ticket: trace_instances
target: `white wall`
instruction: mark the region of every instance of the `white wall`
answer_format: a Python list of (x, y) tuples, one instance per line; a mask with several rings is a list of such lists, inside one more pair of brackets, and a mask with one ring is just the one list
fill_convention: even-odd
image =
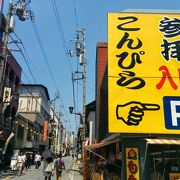
[(94, 143), (95, 137), (95, 112), (93, 111), (92, 110), (89, 114), (88, 118), (87, 119), (88, 123), (89, 121), (89, 142), (90, 144)]
[(27, 86), (28, 90), (25, 87), (21, 87), (20, 95), (19, 100), (19, 107), (18, 111), (21, 112), (28, 112), (41, 113), (39, 114), (43, 117), (41, 118), (44, 119), (44, 114), (42, 110), (42, 106), (44, 110), (48, 115), (49, 113), (49, 109), (48, 100), (46, 96), (45, 90), (41, 86), (39, 87), (36, 86), (32, 87)]
[(36, 97), (36, 100), (33, 98), (29, 96), (20, 96), (19, 99), (19, 106), (18, 111), (21, 112), (40, 112), (40, 103), (41, 105), (40, 98), (38, 97)]

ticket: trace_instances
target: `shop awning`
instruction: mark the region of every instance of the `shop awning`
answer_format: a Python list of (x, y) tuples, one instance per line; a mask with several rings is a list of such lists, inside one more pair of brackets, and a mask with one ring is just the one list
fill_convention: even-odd
[(176, 139), (144, 139), (150, 144), (169, 144), (174, 145), (172, 144), (176, 145), (180, 145), (180, 140)]
[(113, 140), (115, 141), (110, 141), (98, 143), (85, 146), (85, 149), (90, 150), (91, 150), (103, 147), (114, 143), (119, 142), (119, 140)]

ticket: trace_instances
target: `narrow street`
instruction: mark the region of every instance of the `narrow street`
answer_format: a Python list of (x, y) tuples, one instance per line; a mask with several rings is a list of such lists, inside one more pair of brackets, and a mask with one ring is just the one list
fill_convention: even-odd
[[(12, 180), (10, 179), (17, 180), (40, 180), (44, 179), (42, 170), (42, 166), (40, 169), (41, 170), (36, 170), (35, 171), (34, 166), (32, 166), (31, 170), (28, 171), (24, 170), (22, 175), (21, 176), (17, 176), (17, 174), (18, 173), (9, 171), (10, 172), (3, 173), (2, 177), (0, 177), (0, 179), (5, 180)], [(66, 169), (64, 170), (63, 171), (62, 176), (62, 180), (79, 180), (83, 179), (83, 176), (78, 172), (78, 168), (75, 162), (71, 160), (73, 159), (72, 158), (68, 156), (63, 158), (65, 162)], [(52, 178), (52, 180), (56, 180), (56, 176), (55, 174)]]

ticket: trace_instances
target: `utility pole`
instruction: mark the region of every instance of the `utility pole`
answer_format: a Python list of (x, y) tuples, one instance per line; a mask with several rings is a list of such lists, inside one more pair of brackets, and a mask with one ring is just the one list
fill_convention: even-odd
[(87, 170), (86, 172), (87, 166), (87, 159), (85, 147), (86, 127), (85, 121), (86, 109), (86, 61), (85, 50), (86, 44), (85, 39), (86, 41), (85, 30), (83, 29), (79, 31), (76, 31), (82, 34), (82, 45), (81, 50), (82, 50), (81, 52), (82, 56), (80, 56), (80, 64), (82, 67), (82, 71), (83, 87), (83, 112), (82, 116), (83, 124), (83, 132), (82, 149), (82, 153), (84, 165), (84, 174), (83, 179), (85, 180), (87, 175)]
[[(73, 81), (77, 80), (81, 80), (83, 81), (82, 90), (82, 113), (73, 112), (73, 109), (77, 109), (74, 107), (69, 107), (70, 113), (73, 114), (79, 115), (81, 116), (80, 123), (80, 128), (82, 128), (82, 132), (81, 145), (82, 146), (81, 149), (83, 149), (85, 144), (85, 133), (86, 131), (85, 126), (85, 122), (86, 104), (86, 50), (85, 52), (86, 44), (86, 36), (85, 29), (79, 29), (75, 32), (77, 32), (77, 35), (75, 41), (74, 39), (76, 47), (75, 51), (69, 51), (70, 57), (73, 57), (74, 53), (78, 58), (79, 60), (79, 64), (82, 68), (82, 72), (76, 71), (72, 73), (72, 79)], [(77, 76), (75, 77), (73, 76), (77, 74)], [(81, 77), (78, 76), (81, 75)]]
[(86, 103), (86, 59), (85, 55), (86, 55), (85, 49), (86, 45), (86, 38), (85, 29), (80, 29), (78, 30), (77, 31), (76, 51), (76, 55), (79, 59), (79, 63), (81, 67), (82, 65), (82, 78), (81, 78), (83, 82), (83, 87), (82, 91), (83, 97), (82, 96), (83, 101), (82, 106), (83, 110), (82, 115), (82, 120), (83, 134), (82, 139), (83, 143), (83, 147), (84, 147), (85, 139), (85, 115), (86, 107), (85, 109)]
[(32, 1), (24, 0), (18, 0), (16, 4), (14, 6), (13, 0), (10, 0), (9, 6), (8, 8), (8, 12), (5, 24), (6, 24), (5, 29), (3, 40), (2, 51), (0, 57), (0, 113), (1, 117), (0, 120), (4, 119), (3, 118), (2, 116), (3, 112), (3, 93), (5, 74), (7, 62), (8, 52), (8, 46), (7, 48), (9, 41), (9, 34), (12, 32), (13, 28), (11, 25), (13, 19), (13, 15), (17, 15), (19, 18), (19, 20), (24, 21), (30, 17), (31, 20), (34, 20), (34, 16), (32, 12), (32, 11), (26, 9), (27, 4), (28, 4)]
[[(9, 5), (7, 18), (6, 21), (6, 25), (4, 35), (2, 48), (2, 52), (0, 58), (0, 97), (4, 98), (3, 97), (3, 89), (4, 79), (6, 67), (7, 55), (7, 49), (8, 41), (10, 30), (10, 23), (13, 12), (13, 1), (11, 0)], [(0, 111), (2, 110), (3, 104), (3, 102), (2, 104), (3, 99), (1, 99), (0, 107)]]
[(83, 45), (82, 60), (82, 71), (83, 75), (82, 73), (83, 77), (83, 143), (85, 143), (85, 133), (86, 131), (85, 126), (86, 128), (85, 124), (86, 106), (86, 66), (85, 51), (85, 45), (86, 47), (85, 40), (85, 31), (84, 28), (82, 32), (81, 30), (81, 32), (83, 36)]

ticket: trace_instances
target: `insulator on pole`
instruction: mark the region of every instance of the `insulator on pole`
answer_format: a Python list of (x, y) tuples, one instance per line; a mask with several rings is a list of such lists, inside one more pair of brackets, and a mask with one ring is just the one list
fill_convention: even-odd
[(79, 57), (81, 53), (81, 44), (78, 40), (76, 43), (76, 55)]

